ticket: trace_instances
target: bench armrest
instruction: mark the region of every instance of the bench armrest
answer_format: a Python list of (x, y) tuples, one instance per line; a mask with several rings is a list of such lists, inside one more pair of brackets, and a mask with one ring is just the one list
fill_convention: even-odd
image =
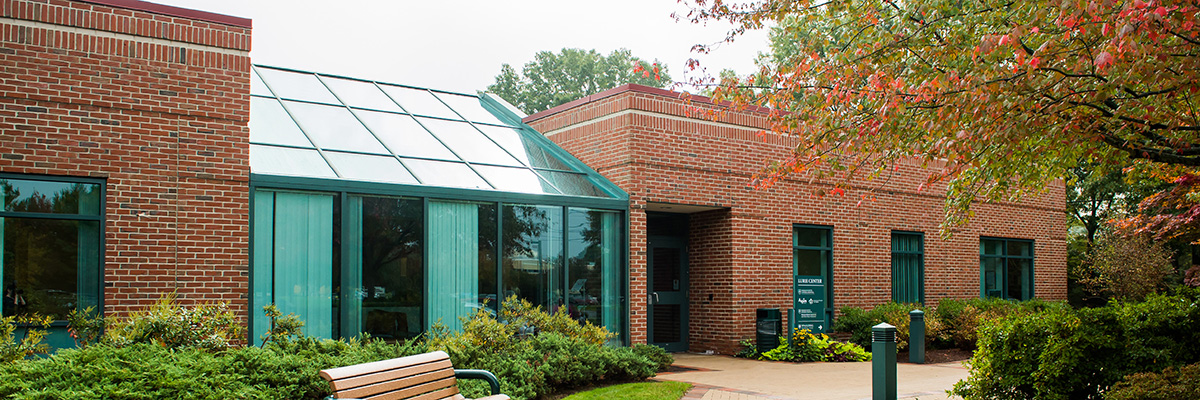
[(495, 395), (500, 394), (500, 384), (496, 376), (490, 372), (485, 370), (465, 369), (454, 369), (456, 379), (478, 379), (487, 380), (491, 388), (491, 395)]

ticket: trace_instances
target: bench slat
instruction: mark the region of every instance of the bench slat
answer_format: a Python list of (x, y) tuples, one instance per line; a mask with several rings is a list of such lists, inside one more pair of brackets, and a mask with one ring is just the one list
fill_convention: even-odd
[(336, 391), (340, 395), (355, 398), (362, 398), (377, 394), (399, 390), (411, 387), (428, 387), (427, 389), (416, 394), (437, 390), (448, 386), (452, 387), (456, 385), (453, 370), (444, 369), (424, 374), (398, 379), (385, 381), (365, 386), (358, 387), (346, 390)]
[(452, 400), (456, 398), (462, 398), (462, 396), (458, 394), (457, 388), (448, 388), (443, 390), (426, 394), (408, 399), (406, 400)]
[(442, 351), (434, 351), (436, 352), (426, 353), (410, 356), (362, 364), (359, 364), (324, 370), (319, 373), (325, 379), (332, 381), (393, 369), (406, 367), (414, 365), (434, 362), (449, 358), (448, 354)]
[(447, 397), (456, 394), (458, 390), (453, 377), (442, 380), (404, 388), (399, 390), (391, 391), (364, 398), (367, 400), (395, 400), (404, 399), (430, 393), (445, 393), (440, 396)]
[[(369, 374), (355, 376), (330, 382), (334, 391), (338, 392), (391, 380), (406, 378), (407, 377), (420, 375), (439, 370), (449, 371), (449, 374), (453, 375), (453, 369), (450, 360), (447, 359), (431, 363), (428, 363), (396, 369), (380, 371)], [(439, 376), (426, 379), (429, 380), (440, 379), (446, 375), (437, 375)]]

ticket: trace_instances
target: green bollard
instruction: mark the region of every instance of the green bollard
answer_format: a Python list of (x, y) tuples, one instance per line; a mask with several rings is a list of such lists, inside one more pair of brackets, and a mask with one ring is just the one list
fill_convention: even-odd
[(882, 323), (872, 328), (872, 374), (873, 400), (896, 400), (897, 396), (896, 333), (896, 327), (886, 323)]
[(917, 364), (923, 364), (925, 360), (925, 330), (926, 326), (924, 312), (918, 309), (910, 312), (909, 343), (908, 341), (909, 355), (909, 362)]

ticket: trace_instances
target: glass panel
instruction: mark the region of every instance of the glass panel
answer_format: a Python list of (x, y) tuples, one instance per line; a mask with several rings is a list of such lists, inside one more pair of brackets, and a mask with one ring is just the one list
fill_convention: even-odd
[(674, 292), (679, 290), (682, 268), (682, 255), (681, 249), (670, 247), (656, 247), (652, 249), (653, 254), (651, 262), (653, 267), (651, 269), (652, 273), (650, 277), (651, 282), (650, 287), (653, 292)]
[(337, 106), (330, 106), (293, 102), (283, 102), (304, 131), (319, 148), (373, 153), (380, 154), (389, 154), (386, 150), (357, 119), (350, 111), (343, 107)]
[(501, 121), (483, 107), (478, 97), (457, 95), (445, 93), (436, 93), (436, 96), (460, 114), (464, 118), (471, 121), (500, 125), (505, 125)]
[(250, 156), (251, 172), (257, 174), (337, 178), (333, 171), (319, 154), (314, 150), (297, 149), (258, 145), (250, 145)]
[(985, 239), (981, 239), (982, 254), (987, 255), (1004, 255), (1005, 248), (1004, 247), (1004, 240)]
[(550, 185), (541, 180), (532, 170), (521, 168), (498, 167), (481, 165), (475, 165), (474, 168), (497, 189), (505, 191), (529, 193), (542, 194), (557, 194), (558, 192)]
[(273, 303), (273, 285), (274, 245), (274, 217), (275, 191), (256, 190), (254, 196), (252, 243), (253, 253), (251, 269), (252, 279), (252, 310), (256, 311), (250, 313), (253, 323), (251, 327), (251, 339), (259, 339), (270, 327), (269, 320), (260, 313), (263, 307)]
[[(495, 231), (487, 232), (480, 228), (488, 223), (480, 220), (482, 208), (488, 206), (469, 203), (430, 201), (429, 206), (428, 226), (429, 232), (429, 263), (427, 292), (429, 296), (427, 320), (429, 324), (440, 323), (453, 330), (461, 330), (461, 317), (467, 317), (484, 307), (483, 302), (492, 299), (480, 294), (481, 281), (485, 276), (490, 282), (495, 282), (494, 262), (491, 268), (483, 268), (485, 253), (494, 247), (482, 243), (494, 243)], [(486, 257), (494, 260), (494, 256)]]
[(257, 67), (251, 72), (251, 85), (250, 87), (252, 95), (260, 95), (264, 96), (275, 97), (274, 96), (262, 81), (262, 79), (258, 76), (257, 71)]
[(460, 160), (409, 115), (357, 110), (353, 111), (373, 133), (383, 141), (392, 152), (401, 156), (459, 161)]
[(503, 224), (503, 248), (502, 269), (504, 297), (515, 295), (525, 299), (552, 312), (563, 304), (563, 220), (562, 209), (558, 207), (525, 205), (504, 205), (502, 210)]
[(336, 152), (331, 151), (324, 153), (343, 179), (411, 184), (418, 184), (417, 180), (392, 156), (377, 156)]
[(349, 106), (396, 112), (404, 111), (371, 82), (367, 82), (329, 77), (321, 77), (322, 81), (332, 90), (343, 103)]
[(544, 177), (551, 182), (561, 191), (565, 194), (572, 195), (596, 197), (610, 197), (597, 187), (591, 181), (586, 175), (573, 173), (539, 170), (538, 172)]
[(250, 104), (250, 142), (255, 143), (260, 143), (308, 147), (312, 147), (312, 145), (277, 99), (251, 97)]
[(1032, 296), (1031, 290), (1032, 286), (1027, 278), (1031, 275), (1031, 264), (1029, 259), (1008, 259), (1006, 275), (1006, 290), (1005, 297), (1010, 299), (1023, 300), (1029, 300)]
[(97, 184), (41, 181), (14, 179), (0, 179), (0, 198), (3, 204), (3, 211), (16, 212), (46, 213), (61, 214), (75, 214), (95, 216), (100, 215), (100, 208), (101, 200), (100, 195), (101, 187)]
[(397, 86), (380, 84), (386, 93), (408, 112), (412, 114), (453, 119), (461, 119), (458, 115), (427, 91), (422, 89), (414, 89)]
[(1028, 257), (1032, 256), (1032, 243), (1024, 241), (1008, 241), (1007, 244), (1008, 256), (1015, 256)]
[(623, 311), (620, 300), (622, 289), (621, 268), (619, 254), (621, 248), (619, 228), (620, 213), (616, 212), (571, 208), (568, 215), (568, 285), (568, 311), (575, 320), (588, 321), (595, 325), (602, 326), (616, 333), (622, 333), (621, 318)]
[(422, 256), (425, 237), (423, 201), (416, 199), (388, 198), (381, 197), (354, 197), (355, 210), (361, 217), (351, 237), (351, 242), (360, 245), (351, 247), (352, 255), (361, 270), (361, 280), (355, 292), (362, 304), (358, 314), (363, 324), (362, 331), (372, 336), (387, 339), (401, 339), (415, 337), (423, 331), (424, 275)]
[(98, 266), (97, 254), (82, 254), (83, 249), (90, 248), (93, 253), (98, 251), (98, 247), (87, 245), (98, 240), (99, 222), (21, 218), (0, 218), (0, 226), (3, 236), (0, 240), (3, 251), (2, 263), (4, 295), (3, 306), (3, 316), (7, 317), (21, 314), (36, 313), (62, 321), (70, 311), (82, 306), (96, 306), (94, 288), (79, 284), (86, 281), (96, 282), (87, 276), (97, 274)]
[(497, 254), (498, 248), (498, 223), (499, 213), (496, 205), (491, 203), (478, 204), (479, 226), (478, 238), (479, 268), (479, 302), (493, 311), (497, 311), (502, 301), (498, 296), (500, 286)]
[(795, 269), (796, 276), (822, 276), (825, 269), (825, 251), (821, 250), (794, 249)]
[(296, 314), (304, 323), (304, 334), (324, 338), (332, 338), (333, 296), (333, 195), (277, 192), (275, 196), (275, 204), (273, 260), (273, 300), (283, 314)]
[(984, 296), (1000, 298), (1004, 296), (1001, 289), (1001, 282), (1004, 278), (1003, 273), (1003, 258), (986, 258), (982, 259)]
[(274, 93), (280, 98), (334, 104), (340, 104), (324, 85), (312, 73), (300, 73), (264, 68), (257, 68), (258, 73)]
[(799, 228), (795, 228), (794, 245), (808, 247), (829, 247), (828, 236), (828, 230), (821, 228), (813, 228), (801, 227)]
[(478, 128), (508, 151), (522, 162), (532, 167), (554, 169), (570, 171), (575, 170), (567, 166), (564, 162), (553, 156), (531, 139), (524, 138), (516, 129), (504, 127), (497, 127), (485, 125), (477, 125)]
[(409, 159), (402, 160), (412, 173), (426, 185), (470, 188), (491, 189), (491, 186), (465, 164), (456, 162), (449, 162)]
[(424, 118), (418, 118), (419, 122), (423, 125), (458, 155), (468, 162), (517, 166), (522, 166), (515, 159), (468, 123)]

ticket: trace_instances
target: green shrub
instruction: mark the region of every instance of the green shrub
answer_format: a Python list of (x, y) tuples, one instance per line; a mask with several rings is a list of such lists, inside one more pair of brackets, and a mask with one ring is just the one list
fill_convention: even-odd
[(661, 372), (666, 371), (674, 362), (673, 356), (660, 347), (646, 344), (635, 344), (630, 349), (636, 354), (646, 358), (655, 363), (657, 366), (656, 371)]
[(756, 343), (753, 339), (744, 339), (738, 342), (741, 349), (735, 353), (734, 357), (743, 358), (758, 358), (761, 353), (758, 351)]
[(52, 317), (45, 317), (35, 314), (28, 315), (0, 317), (0, 363), (10, 363), (40, 354), (45, 354), (50, 348), (44, 341), (48, 328), (52, 321)]
[(1031, 311), (1036, 305), (989, 324), (984, 324), (979, 330), (978, 350), (970, 361), (971, 373), (967, 379), (955, 385), (952, 394), (971, 399), (1079, 399), (1098, 398), (1110, 387), (1126, 376), (1134, 373), (1160, 371), (1165, 368), (1200, 361), (1200, 352), (1196, 345), (1200, 340), (1200, 334), (1191, 328), (1200, 323), (1200, 308), (1194, 295), (1170, 296), (1153, 295), (1138, 303), (1114, 303), (1102, 308), (1074, 310), (1049, 305), (1036, 312)]
[(1179, 368), (1169, 367), (1160, 372), (1150, 372), (1133, 374), (1125, 377), (1104, 394), (1104, 398), (1108, 400), (1159, 400), (1200, 399), (1200, 364), (1192, 364)]
[(1010, 315), (1036, 313), (1048, 309), (1065, 309), (1069, 307), (1063, 302), (1048, 302), (1036, 298), (1022, 302), (995, 298), (983, 299), (942, 299), (933, 313), (933, 319), (941, 326), (938, 331), (928, 335), (937, 346), (950, 346), (967, 350), (975, 349), (978, 338), (977, 331), (980, 326), (997, 321)]
[(871, 355), (864, 348), (856, 344), (836, 341), (824, 334), (813, 334), (807, 330), (797, 329), (790, 338), (786, 337), (780, 337), (780, 346), (757, 355), (754, 357), (763, 360), (799, 362), (815, 362), (819, 361), (840, 362), (847, 362), (870, 361)]
[(184, 306), (177, 303), (173, 294), (159, 300), (145, 310), (136, 311), (123, 318), (109, 318), (103, 341), (119, 347), (140, 343), (149, 343), (171, 348), (199, 348), (211, 351), (225, 350), (232, 347), (243, 338), (241, 321), (224, 303)]
[[(871, 346), (871, 328), (880, 323), (885, 322), (896, 327), (897, 331), (896, 337), (898, 350), (906, 349), (908, 345), (910, 319), (909, 312), (916, 309), (921, 309), (928, 316), (932, 316), (931, 311), (918, 304), (890, 302), (878, 305), (868, 311), (855, 307), (848, 307), (842, 308), (839, 317), (834, 321), (833, 328), (834, 332), (849, 333), (851, 336), (849, 341), (863, 347)], [(936, 318), (926, 317), (926, 339), (937, 337), (942, 327)]]

